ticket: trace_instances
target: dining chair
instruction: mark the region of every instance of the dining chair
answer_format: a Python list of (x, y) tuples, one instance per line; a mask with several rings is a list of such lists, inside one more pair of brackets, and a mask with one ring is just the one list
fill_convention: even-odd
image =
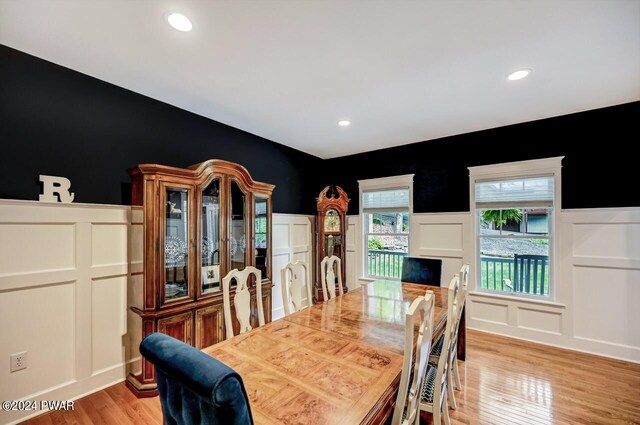
[[(425, 296), (419, 297), (413, 301), (405, 317), (405, 341), (403, 365), (398, 393), (392, 419), (392, 425), (418, 425), (420, 421), (420, 401), (427, 363), (428, 355), (430, 349), (433, 330), (434, 307), (435, 297), (433, 291), (427, 291)], [(415, 348), (415, 361), (414, 357), (414, 346)], [(418, 333), (414, 332), (417, 327)]]
[(436, 363), (428, 363), (427, 369), (422, 389), (422, 395), (420, 405), (420, 410), (432, 413), (434, 425), (440, 425), (443, 418), (446, 425), (450, 425), (450, 420), (448, 411), (449, 407), (449, 394), (448, 390), (449, 384), (448, 374), (450, 373), (451, 358), (454, 339), (458, 325), (460, 292), (462, 290), (460, 282), (460, 278), (457, 273), (451, 281), (447, 291), (448, 300), (447, 315), (447, 321), (444, 332), (444, 336), (441, 354), (437, 359)]
[[(452, 346), (450, 356), (447, 392), (449, 405), (453, 410), (457, 409), (457, 403), (455, 398), (454, 389), (461, 390), (461, 385), (457, 357), (459, 329), (463, 311), (465, 304), (468, 285), (469, 264), (464, 264), (457, 275), (460, 277), (460, 289), (457, 294), (457, 308), (458, 316), (454, 318), (454, 334), (451, 341)], [(442, 334), (434, 344), (431, 352), (429, 362), (437, 364), (444, 345), (445, 334)], [(449, 320), (449, 315), (446, 319)]]
[[(343, 289), (341, 261), (339, 257), (333, 255), (330, 257), (326, 255), (321, 262), (321, 282), (324, 302), (330, 299), (336, 298), (336, 273), (337, 275), (339, 294), (342, 296), (344, 292)], [(328, 294), (329, 298), (326, 298)]]
[(155, 366), (158, 391), (164, 419), (163, 423), (169, 425), (183, 424), (188, 425), (253, 425), (253, 420), (248, 397), (241, 376), (228, 366), (203, 352), (172, 337), (159, 333), (152, 333), (140, 343), (140, 353)]
[(302, 303), (303, 295), (303, 291), (306, 292), (307, 301), (307, 305), (311, 306), (313, 302), (311, 286), (311, 281), (309, 278), (308, 268), (305, 262), (301, 261), (297, 261), (294, 263), (288, 262), (281, 270), (281, 286), (285, 315), (290, 315), (290, 305), (293, 305), (293, 312), (300, 311), (303, 307)]
[(259, 326), (264, 326), (265, 323), (262, 298), (262, 294), (261, 273), (259, 269), (248, 265), (244, 270), (240, 271), (236, 269), (231, 270), (222, 280), (223, 294), (223, 305), (226, 330), (226, 339), (230, 339), (234, 336), (233, 325), (231, 313), (230, 286), (232, 280), (236, 279), (235, 293), (233, 297), (233, 304), (235, 309), (236, 317), (240, 325), (239, 334), (245, 333), (253, 328), (250, 323), (251, 315), (251, 295), (249, 289), (249, 279), (252, 274), (255, 278), (256, 300)]
[(401, 282), (415, 283), (432, 286), (441, 286), (442, 260), (440, 259), (436, 259), (417, 257), (404, 257), (402, 265)]
[[(457, 354), (458, 350), (458, 338), (460, 323), (462, 319), (462, 316), (466, 302), (466, 298), (468, 293), (468, 284), (470, 265), (467, 263), (462, 266), (459, 273), (462, 289), (462, 298), (460, 302), (458, 324), (452, 350), (453, 354), (452, 367), (453, 384), (457, 390), (461, 390), (461, 385), (458, 360)], [(453, 399), (452, 408), (458, 408), (454, 397)]]

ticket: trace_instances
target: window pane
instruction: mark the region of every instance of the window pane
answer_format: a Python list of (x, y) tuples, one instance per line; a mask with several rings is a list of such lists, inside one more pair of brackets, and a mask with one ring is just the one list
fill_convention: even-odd
[(367, 276), (382, 277), (393, 279), (400, 279), (402, 263), (402, 259), (408, 255), (408, 236), (377, 236), (367, 235), (367, 245), (368, 245), (366, 262), (367, 266)]
[(268, 199), (258, 196), (255, 198), (255, 206), (254, 227), (255, 231), (254, 235), (255, 241), (255, 265), (261, 272), (261, 278), (266, 278), (267, 276), (268, 257), (267, 252), (267, 231), (268, 227), (267, 222), (268, 204), (267, 206)]
[(551, 208), (512, 208), (510, 209), (485, 209), (479, 210), (479, 227), (480, 235), (515, 235), (548, 236), (549, 232), (549, 220)]
[(188, 296), (188, 266), (189, 262), (188, 253), (188, 242), (190, 238), (189, 232), (188, 209), (188, 200), (189, 194), (186, 189), (171, 188), (166, 190), (166, 203), (165, 208), (166, 212), (165, 231), (165, 260), (164, 264), (165, 272), (165, 300), (167, 301)]
[(364, 192), (362, 202), (363, 210), (373, 210), (390, 209), (403, 210), (407, 211), (409, 207), (410, 201), (409, 188), (401, 188), (403, 189), (398, 189), (378, 191)]
[(479, 231), (480, 235), (500, 235), (501, 211), (498, 209), (492, 210), (486, 209), (488, 210), (478, 210), (479, 218)]
[(211, 292), (220, 290), (220, 255), (219, 251), (220, 231), (220, 179), (214, 179), (207, 187), (202, 190), (202, 207), (201, 216), (202, 224), (201, 229), (202, 233), (201, 238), (202, 243), (201, 252), (202, 262), (201, 267), (201, 292), (204, 294)]
[(481, 288), (512, 293), (549, 296), (549, 239), (526, 239), (481, 237), (480, 242), (480, 258)]
[(390, 212), (386, 213), (374, 213), (366, 214), (368, 233), (378, 233), (382, 234), (401, 233), (409, 234), (409, 214), (400, 212)]
[(524, 179), (477, 182), (475, 186), (475, 203), (510, 202), (529, 202), (542, 201), (553, 202), (554, 187), (553, 185), (554, 181), (551, 175), (546, 177), (537, 177)]

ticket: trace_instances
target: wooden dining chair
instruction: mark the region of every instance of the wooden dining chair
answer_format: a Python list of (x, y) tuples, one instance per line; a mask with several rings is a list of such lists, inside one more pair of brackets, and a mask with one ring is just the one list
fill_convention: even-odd
[[(341, 268), (341, 259), (334, 255), (330, 257), (326, 256), (321, 262), (321, 282), (324, 302), (330, 299), (336, 298), (336, 273), (337, 275), (339, 294), (342, 296), (344, 292), (343, 287)], [(328, 294), (329, 298), (326, 298)]]
[(450, 425), (450, 420), (448, 411), (449, 407), (449, 393), (448, 393), (451, 359), (455, 336), (457, 333), (459, 313), (459, 304), (461, 287), (459, 274), (456, 274), (450, 283), (448, 290), (447, 322), (445, 327), (443, 343), (441, 354), (437, 359), (437, 363), (428, 363), (427, 369), (422, 389), (422, 395), (420, 405), (420, 410), (432, 413), (434, 425), (440, 425), (443, 418), (446, 425)]
[[(463, 311), (465, 304), (468, 285), (469, 264), (465, 264), (456, 276), (460, 276), (460, 289), (457, 294), (457, 300), (456, 300), (458, 316), (454, 318), (455, 322), (454, 334), (451, 341), (452, 346), (450, 354), (448, 381), (447, 392), (449, 406), (453, 409), (457, 409), (457, 403), (455, 398), (454, 389), (461, 390), (457, 357), (459, 329)], [(433, 364), (437, 364), (442, 353), (442, 349), (444, 345), (445, 334), (442, 334), (434, 344), (431, 352), (429, 362)], [(449, 315), (446, 319), (449, 320)]]
[[(392, 419), (392, 425), (418, 425), (420, 421), (420, 401), (433, 331), (434, 306), (435, 298), (433, 291), (427, 291), (425, 297), (419, 297), (413, 301), (405, 317), (405, 337), (404, 358), (400, 384)], [(415, 361), (414, 357), (414, 346), (415, 348)], [(418, 333), (414, 332), (417, 327)]]
[(232, 280), (236, 279), (235, 293), (233, 297), (233, 304), (235, 309), (236, 317), (240, 325), (239, 334), (245, 333), (253, 328), (250, 323), (251, 315), (251, 295), (249, 289), (249, 277), (253, 274), (255, 278), (256, 296), (256, 301), (258, 313), (258, 320), (259, 326), (264, 326), (265, 323), (262, 298), (262, 291), (261, 274), (260, 270), (251, 266), (247, 266), (244, 270), (240, 271), (236, 269), (231, 270), (222, 280), (223, 293), (223, 305), (226, 330), (226, 339), (230, 339), (234, 336), (233, 325), (231, 313), (230, 286)]
[[(461, 298), (460, 302), (458, 324), (452, 350), (453, 354), (453, 358), (451, 367), (453, 380), (449, 382), (455, 385), (455, 389), (462, 390), (460, 378), (458, 359), (457, 355), (458, 349), (458, 339), (460, 323), (462, 319), (462, 316), (466, 302), (466, 298), (468, 293), (468, 284), (470, 265), (467, 263), (462, 266), (459, 272), (462, 290), (461, 291)], [(456, 403), (452, 391), (452, 408), (458, 408)]]
[(293, 305), (293, 312), (301, 311), (304, 308), (302, 304), (303, 295), (303, 291), (306, 292), (307, 304), (310, 307), (313, 303), (311, 284), (309, 277), (308, 268), (305, 262), (301, 261), (297, 261), (294, 263), (288, 262), (281, 270), (281, 286), (285, 315), (291, 314), (290, 305)]

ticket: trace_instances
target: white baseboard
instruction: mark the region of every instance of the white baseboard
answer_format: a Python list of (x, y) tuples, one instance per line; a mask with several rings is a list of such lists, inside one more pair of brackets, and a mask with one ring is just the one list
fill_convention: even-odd
[[(594, 347), (581, 344), (579, 338), (570, 339), (558, 337), (559, 342), (555, 343), (548, 340), (545, 340), (541, 337), (535, 338), (531, 338), (520, 335), (515, 335), (508, 332), (501, 332), (494, 329), (490, 329), (467, 326), (467, 329), (489, 334), (497, 335), (551, 347), (603, 357), (634, 363), (640, 364), (640, 350), (634, 347), (623, 346), (601, 343)], [(513, 329), (506, 325), (500, 325), (507, 331)]]

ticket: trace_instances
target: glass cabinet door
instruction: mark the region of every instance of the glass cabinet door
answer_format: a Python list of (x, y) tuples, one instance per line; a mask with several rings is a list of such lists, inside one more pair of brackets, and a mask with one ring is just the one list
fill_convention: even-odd
[(267, 197), (256, 195), (255, 200), (254, 223), (254, 235), (255, 257), (255, 267), (261, 270), (261, 278), (265, 279), (268, 275), (267, 271), (269, 258), (269, 252), (268, 248), (270, 223), (268, 221), (268, 213), (269, 209)]
[(164, 294), (165, 302), (189, 296), (189, 252), (188, 245), (190, 240), (188, 215), (189, 199), (189, 190), (180, 188), (165, 188), (165, 221), (164, 244), (164, 271), (165, 283)]
[(221, 290), (220, 284), (221, 280), (220, 273), (220, 195), (220, 179), (216, 178), (207, 186), (202, 191), (201, 232), (201, 295)]
[(243, 270), (246, 266), (246, 250), (250, 243), (246, 239), (246, 196), (236, 182), (232, 180), (231, 184), (230, 199), (231, 203), (230, 240), (229, 252), (231, 261), (231, 269), (236, 269)]

